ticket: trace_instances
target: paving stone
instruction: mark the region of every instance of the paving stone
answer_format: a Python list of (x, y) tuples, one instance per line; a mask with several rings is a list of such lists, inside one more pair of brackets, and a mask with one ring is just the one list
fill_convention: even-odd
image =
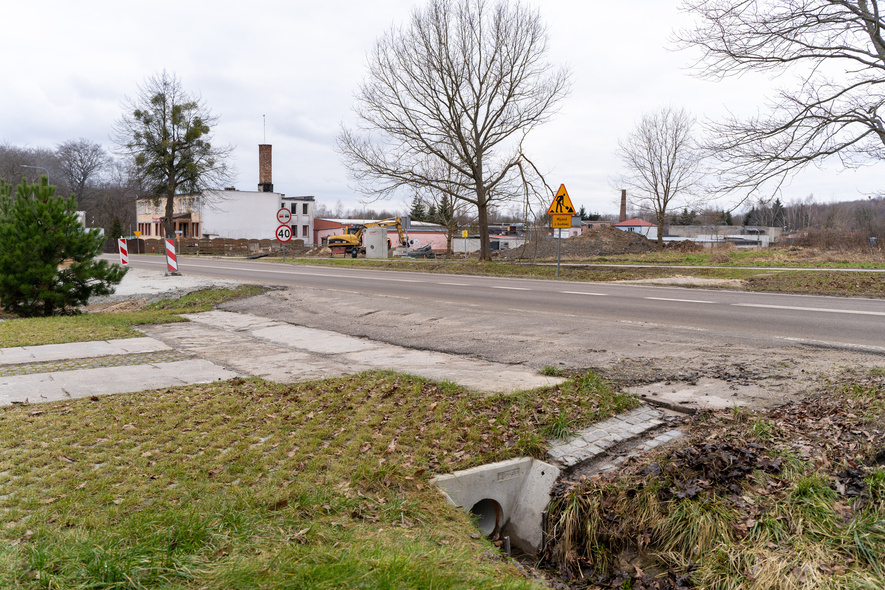
[(585, 440), (581, 438), (577, 438), (573, 440), (572, 440), (570, 444), (574, 447), (579, 448), (583, 448), (587, 446), (588, 442)]

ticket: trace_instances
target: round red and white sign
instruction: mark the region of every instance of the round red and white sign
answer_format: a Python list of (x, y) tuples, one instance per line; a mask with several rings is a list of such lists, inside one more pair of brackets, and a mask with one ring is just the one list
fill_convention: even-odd
[(279, 209), (276, 215), (278, 222), (282, 224), (286, 224), (290, 221), (291, 217), (291, 213), (289, 209), (284, 207), (284, 208)]
[(276, 230), (276, 239), (281, 242), (289, 242), (292, 238), (292, 231), (290, 226), (286, 225), (280, 225)]

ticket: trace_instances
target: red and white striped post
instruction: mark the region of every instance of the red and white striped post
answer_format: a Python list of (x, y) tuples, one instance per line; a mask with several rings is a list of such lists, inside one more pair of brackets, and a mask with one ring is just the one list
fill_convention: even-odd
[(125, 267), (129, 265), (128, 250), (127, 240), (124, 238), (118, 238), (118, 245), (120, 257), (120, 264)]
[(175, 248), (175, 243), (173, 239), (165, 239), (165, 249), (167, 264), (168, 274), (178, 275), (178, 266)]

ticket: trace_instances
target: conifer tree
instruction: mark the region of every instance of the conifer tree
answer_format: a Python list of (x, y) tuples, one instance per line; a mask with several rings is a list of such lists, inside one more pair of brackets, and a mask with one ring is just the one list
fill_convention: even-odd
[(43, 316), (77, 313), (77, 306), (86, 304), (91, 296), (110, 294), (126, 273), (126, 269), (95, 258), (101, 251), (105, 239), (95, 230), (86, 230), (77, 219), (75, 197), (62, 198), (55, 195), (55, 189), (44, 174), (36, 185), (23, 180), (17, 187), (13, 198), (12, 187), (0, 178), (0, 304), (3, 310), (22, 316)]
[(115, 215), (113, 219), (112, 225), (110, 231), (110, 238), (117, 239), (123, 236), (123, 229), (122, 224), (118, 216)]
[(416, 221), (424, 221), (427, 215), (424, 203), (418, 195), (415, 195), (413, 198), (409, 214), (411, 220)]

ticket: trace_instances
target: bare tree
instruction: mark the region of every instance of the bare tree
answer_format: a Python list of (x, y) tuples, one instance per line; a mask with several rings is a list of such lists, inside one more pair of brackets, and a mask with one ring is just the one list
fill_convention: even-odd
[(230, 182), (232, 177), (225, 161), (232, 148), (212, 144), (212, 130), (218, 120), (200, 98), (186, 92), (177, 76), (164, 71), (148, 78), (134, 99), (125, 99), (123, 116), (116, 122), (114, 138), (121, 153), (129, 157), (140, 175), (142, 184), (156, 200), (165, 199), (164, 224), (167, 236), (173, 236), (174, 195), (181, 193), (195, 193), (220, 187)]
[(624, 140), (619, 141), (618, 155), (627, 171), (618, 180), (633, 197), (633, 204), (642, 210), (652, 213), (658, 228), (657, 244), (659, 248), (663, 246), (664, 227), (668, 208), (680, 201), (685, 202), (699, 187), (701, 180), (701, 168), (703, 159), (692, 137), (693, 118), (683, 109), (666, 107), (644, 116), (634, 131)]
[(65, 141), (56, 148), (55, 155), (69, 190), (73, 193), (78, 203), (88, 196), (87, 191), (91, 184), (95, 184), (101, 172), (110, 165), (111, 159), (103, 147), (99, 144), (86, 139), (81, 139)]
[(709, 147), (722, 166), (721, 188), (726, 191), (745, 190), (749, 195), (771, 180), (778, 188), (788, 176), (811, 164), (835, 156), (847, 167), (878, 162), (885, 157), (885, 112), (881, 107), (885, 101), (885, 41), (882, 34), (885, 27), (878, 0), (683, 0), (682, 9), (698, 17), (695, 27), (677, 33), (679, 45), (701, 50), (698, 74), (716, 79), (753, 71), (779, 76), (790, 72), (797, 78), (794, 87), (779, 90), (765, 112), (744, 120), (733, 116), (712, 126), (709, 136), (715, 138)]
[[(488, 228), (488, 211), (493, 202), (514, 198), (513, 183), (522, 180), (522, 172), (535, 170), (523, 153), (522, 144), (527, 133), (550, 118), (558, 101), (568, 92), (568, 70), (552, 67), (545, 59), (548, 36), (539, 14), (516, 0), (430, 0), (424, 8), (414, 9), (408, 26), (392, 29), (378, 40), (369, 58), (369, 74), (358, 93), (355, 109), (361, 128), (342, 130), (337, 145), (352, 176), (364, 192), (383, 198), (403, 187), (425, 187), (476, 207), (481, 239), (481, 259), (491, 258)], [(440, 177), (436, 172), (449, 166), (455, 173)], [(528, 190), (535, 191), (538, 176)]]

